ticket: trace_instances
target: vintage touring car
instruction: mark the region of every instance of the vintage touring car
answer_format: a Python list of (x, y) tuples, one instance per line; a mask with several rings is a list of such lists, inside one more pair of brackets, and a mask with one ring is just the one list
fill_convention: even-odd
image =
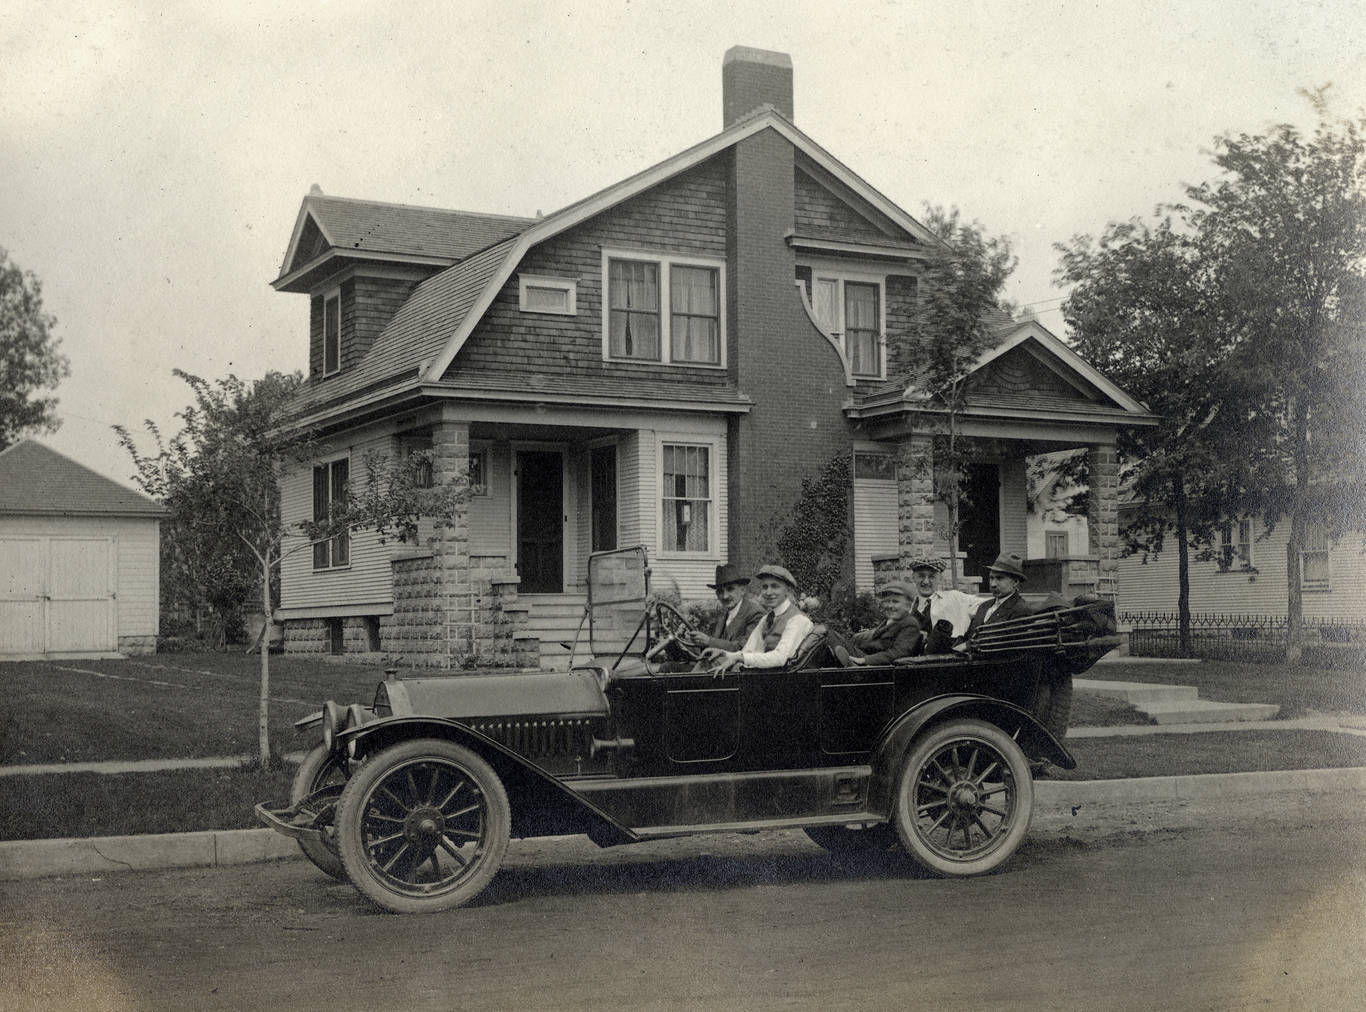
[(677, 660), (689, 622), (673, 606), (650, 598), (646, 552), (639, 548), (594, 555), (589, 563), (588, 625), (593, 661), (564, 671), (384, 679), (369, 706), (330, 703), (297, 725), (323, 737), (299, 767), (290, 803), (257, 805), (262, 822), (294, 838), (316, 866), (392, 912), (425, 912), (459, 906), (477, 895), (497, 872), (510, 838), (582, 833), (601, 846), (692, 834), (801, 827), (818, 844), (845, 855), (900, 846), (923, 867), (948, 876), (980, 875), (996, 869), (1014, 853), (1028, 829), (1033, 805), (1033, 768), (1048, 763), (1070, 770), (1076, 763), (1062, 743), (1072, 680), (1115, 644), (1111, 606), (1097, 601), (981, 628), (964, 653), (907, 658), (881, 667), (842, 667), (816, 631), (785, 669), (713, 672)]

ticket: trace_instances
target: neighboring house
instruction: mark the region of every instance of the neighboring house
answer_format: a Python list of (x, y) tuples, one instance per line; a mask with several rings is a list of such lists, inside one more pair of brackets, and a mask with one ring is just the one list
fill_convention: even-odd
[(159, 621), (159, 528), (165, 509), (144, 495), (109, 480), (32, 439), (25, 439), (0, 452), (0, 658), (11, 659), (66, 655), (154, 654)]
[[(383, 650), (413, 663), (534, 662), (539, 639), (552, 662), (555, 641), (573, 637), (590, 553), (641, 542), (649, 548), (654, 583), (700, 599), (720, 560), (757, 568), (800, 492), (800, 481), (838, 454), (853, 457), (855, 564), (862, 586), (920, 553), (945, 550), (923, 460), (940, 421), (923, 391), (895, 378), (916, 372), (916, 296), (923, 265), (939, 246), (932, 233), (793, 125), (792, 65), (784, 54), (735, 47), (723, 61), (723, 132), (545, 218), (518, 218), (341, 199), (314, 192), (304, 198), (275, 288), (310, 300), (310, 370), (296, 418), (330, 447), (311, 469), (281, 479), (286, 521), (324, 516), (372, 452), (394, 460), (414, 449), (432, 450), (431, 481), (469, 473), (473, 489), (466, 514), (416, 547), (386, 544), (362, 530), (294, 552), (283, 564), (281, 611), (288, 650)], [(1101, 486), (1092, 500), (1096, 585), (1111, 592), (1116, 547), (1114, 442), (1118, 427), (1153, 422), (1149, 413), (1036, 322), (1001, 321), (1001, 343), (977, 362), (970, 406), (957, 425), (979, 451), (963, 542), (968, 573), (980, 573), (1000, 550), (1026, 550), (1025, 461), (1034, 453), (1082, 447)]]
[[(1257, 517), (1226, 523), (1212, 547), (1213, 559), (1197, 559), (1198, 548), (1192, 546), (1189, 565), (1190, 612), (1206, 616), (1250, 616), (1284, 619), (1287, 614), (1289, 517), (1285, 517), (1268, 532)], [(1366, 560), (1362, 532), (1350, 532), (1334, 545), (1323, 526), (1311, 523), (1304, 551), (1296, 561), (1302, 581), (1302, 615), (1311, 622), (1361, 622), (1366, 615)], [(1140, 553), (1120, 560), (1120, 587), (1116, 605), (1122, 614), (1176, 614), (1178, 587), (1177, 546), (1169, 541), (1162, 552), (1145, 559)]]

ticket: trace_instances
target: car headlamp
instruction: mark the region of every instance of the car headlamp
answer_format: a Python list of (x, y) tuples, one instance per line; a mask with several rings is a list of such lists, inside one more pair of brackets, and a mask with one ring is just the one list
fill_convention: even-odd
[(348, 717), (348, 711), (334, 701), (329, 701), (324, 704), (323, 711), (322, 730), (323, 744), (327, 751), (333, 751), (336, 735), (347, 727)]

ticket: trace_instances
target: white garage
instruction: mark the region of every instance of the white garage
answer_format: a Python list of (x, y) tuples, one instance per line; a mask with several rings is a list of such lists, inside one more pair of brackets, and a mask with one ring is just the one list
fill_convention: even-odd
[(154, 653), (159, 620), (159, 527), (166, 510), (153, 500), (104, 477), (29, 438), (0, 452), (0, 659)]

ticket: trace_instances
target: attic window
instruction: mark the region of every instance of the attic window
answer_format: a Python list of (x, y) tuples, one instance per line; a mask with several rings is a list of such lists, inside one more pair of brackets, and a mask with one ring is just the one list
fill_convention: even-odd
[(325, 295), (323, 310), (323, 375), (327, 376), (340, 371), (340, 339), (341, 309), (340, 290), (336, 289)]
[(576, 280), (528, 275), (519, 275), (519, 307), (522, 312), (576, 316)]

